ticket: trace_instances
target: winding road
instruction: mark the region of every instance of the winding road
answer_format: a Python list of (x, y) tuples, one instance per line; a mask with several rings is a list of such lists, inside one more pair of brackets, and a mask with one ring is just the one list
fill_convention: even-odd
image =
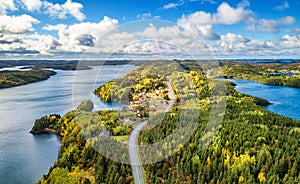
[[(133, 131), (130, 136), (129, 143), (129, 153), (132, 170), (133, 175), (135, 184), (144, 184), (145, 182), (145, 180), (142, 169), (142, 165), (140, 161), (138, 146), (137, 141), (139, 133), (142, 129), (147, 123), (147, 121), (145, 121), (138, 125)], [(166, 77), (166, 81), (168, 86), (169, 92), (170, 103), (169, 104), (165, 109), (165, 112), (169, 111), (173, 105), (174, 103), (174, 96), (173, 89), (169, 81), (169, 77)]]

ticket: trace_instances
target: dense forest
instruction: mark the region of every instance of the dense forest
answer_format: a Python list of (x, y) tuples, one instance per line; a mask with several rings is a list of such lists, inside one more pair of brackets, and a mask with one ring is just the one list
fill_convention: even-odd
[(46, 80), (51, 76), (56, 74), (56, 72), (47, 70), (32, 70), (30, 71), (0, 71), (0, 88), (6, 88), (23, 85), (30, 83)]
[(258, 82), (265, 84), (283, 86), (288, 86), (293, 87), (300, 88), (300, 73), (299, 71), (300, 67), (299, 63), (288, 64), (268, 63), (245, 63), (225, 62), (221, 62), (223, 70), (221, 75), (224, 75), (225, 78), (236, 78), (250, 80)]
[[(141, 132), (138, 141), (144, 145), (160, 146), (157, 142), (168, 140), (158, 149), (140, 149), (142, 160), (148, 162), (143, 167), (147, 183), (300, 183), (300, 177), (300, 133), (300, 122), (268, 111), (261, 106), (270, 104), (266, 100), (239, 93), (234, 89), (233, 84), (219, 78), (220, 72), (216, 66), (213, 70), (208, 65), (191, 62), (164, 62), (160, 61), (142, 66), (130, 72), (122, 78), (111, 81), (99, 87), (95, 92), (103, 101), (111, 102), (118, 101), (126, 101), (130, 104), (145, 99), (151, 102), (152, 97), (168, 102), (165, 79), (169, 76), (176, 98), (176, 103), (169, 112), (156, 111), (141, 104), (136, 105), (141, 111), (143, 107), (148, 116), (139, 116), (134, 109), (123, 109), (119, 111), (106, 110), (102, 111), (92, 111), (94, 105), (89, 101), (83, 102), (79, 107), (60, 118), (56, 115), (48, 116), (36, 121), (35, 129), (40, 129), (50, 128), (60, 136), (62, 143), (57, 160), (54, 165), (49, 171), (38, 183), (133, 183), (131, 168), (125, 160), (128, 160), (127, 141), (131, 132), (139, 121), (148, 120), (147, 129)], [(227, 107), (224, 112), (218, 111), (211, 117), (212, 109), (223, 106)], [(207, 127), (212, 119), (218, 121), (209, 128)], [(171, 151), (166, 158), (160, 159), (167, 151)], [(161, 161), (151, 163), (151, 159), (157, 159)], [(224, 75), (234, 75), (233, 71), (227, 74), (225, 70)], [(193, 131), (186, 128), (192, 125)], [(230, 66), (225, 66), (227, 71)], [(179, 143), (184, 140), (184, 144)], [(258, 74), (250, 74), (254, 76)]]

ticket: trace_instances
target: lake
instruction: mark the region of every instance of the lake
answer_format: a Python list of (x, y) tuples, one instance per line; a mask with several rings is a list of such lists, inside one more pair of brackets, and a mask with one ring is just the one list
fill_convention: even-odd
[[(77, 106), (82, 101), (88, 99), (93, 101), (97, 110), (104, 109), (114, 109), (122, 107), (117, 104), (112, 105), (103, 103), (92, 93), (98, 86), (115, 78), (120, 77), (136, 67), (132, 65), (126, 65), (106, 66), (94, 66), (93, 70), (77, 71), (67, 71), (55, 70), (58, 74), (47, 80), (22, 86), (5, 89), (0, 89), (0, 169), (0, 184), (25, 183), (34, 183), (41, 178), (43, 174), (46, 174), (57, 158), (60, 142), (54, 134), (34, 136), (28, 133), (31, 129), (36, 119), (48, 114), (57, 113), (63, 115)], [(19, 70), (20, 66), (15, 68)]]
[[(104, 66), (94, 67), (93, 70), (79, 71), (65, 71), (55, 70), (58, 74), (53, 76), (48, 80), (12, 88), (0, 90), (0, 148), (0, 184), (23, 183), (34, 183), (41, 178), (43, 174), (46, 174), (57, 158), (57, 154), (60, 147), (60, 142), (54, 134), (34, 136), (28, 133), (34, 124), (35, 119), (54, 113), (57, 113), (62, 115), (75, 108), (82, 100), (89, 99), (93, 101), (97, 110), (106, 109), (119, 109), (122, 105), (115, 104), (113, 105), (103, 103), (92, 93), (95, 88), (106, 82), (115, 78), (120, 77), (135, 68), (135, 66), (129, 65), (118, 65), (114, 66)], [(265, 108), (279, 114), (300, 120), (300, 89), (280, 86), (271, 86), (245, 80), (234, 80), (231, 81), (237, 84), (236, 89), (241, 92), (247, 94), (264, 98), (275, 104)]]
[(294, 88), (283, 86), (278, 86), (266, 85), (252, 81), (236, 79), (230, 79), (229, 81), (233, 82), (238, 85), (234, 88), (238, 91), (242, 93), (264, 98), (273, 103), (273, 105), (267, 106), (266, 109), (267, 109), (278, 114), (289, 117), (295, 119), (300, 120), (300, 89), (298, 88)]

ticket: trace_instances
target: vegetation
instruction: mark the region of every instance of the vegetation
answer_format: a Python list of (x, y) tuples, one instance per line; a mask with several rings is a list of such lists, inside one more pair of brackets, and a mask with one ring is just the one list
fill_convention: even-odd
[(32, 70), (30, 71), (0, 71), (0, 88), (6, 88), (23, 85), (27, 84), (44, 80), (46, 80), (51, 76), (56, 74), (57, 73), (53, 71), (43, 70)]
[[(157, 96), (164, 98), (160, 92), (165, 90), (165, 78), (169, 75), (175, 94), (176, 102), (173, 108), (167, 113), (158, 112), (150, 117), (148, 124), (149, 129), (142, 132), (139, 137), (139, 142), (145, 145), (159, 142), (173, 133), (168, 142), (152, 152), (146, 152), (142, 149), (140, 150), (144, 160), (162, 155), (164, 151), (171, 150), (173, 145), (177, 145), (180, 139), (187, 139), (186, 144), (179, 145), (173, 154), (159, 162), (149, 164), (144, 166), (147, 183), (300, 183), (300, 151), (299, 147), (300, 141), (300, 122), (289, 118), (280, 116), (268, 111), (259, 105), (268, 105), (267, 100), (242, 94), (236, 91), (230, 83), (226, 83), (226, 109), (225, 114), (218, 114), (210, 118), (210, 111), (220, 98), (218, 92), (214, 98), (212, 94), (213, 90), (219, 83), (217, 78), (213, 83), (207, 79), (205, 75), (206, 71), (192, 62), (156, 62), (149, 65), (144, 65), (128, 74), (121, 79), (114, 80), (98, 88), (95, 92), (103, 101), (122, 101), (128, 97), (130, 103), (138, 99), (144, 98), (149, 99), (146, 94), (154, 94), (158, 90)], [(92, 112), (90, 102), (85, 101), (77, 109), (66, 114), (53, 127), (62, 138), (62, 145), (58, 155), (58, 159), (48, 173), (37, 183), (133, 183), (130, 165), (124, 164), (108, 159), (104, 155), (111, 152), (120, 154), (110, 155), (114, 160), (119, 158), (128, 159), (128, 148), (122, 144), (118, 147), (112, 145), (110, 141), (125, 142), (135, 125), (132, 121), (141, 121), (142, 119), (136, 116), (134, 110), (126, 110), (121, 112), (108, 110)], [(213, 128), (207, 130), (206, 134), (202, 134), (209, 120), (218, 116), (224, 116), (224, 120), (218, 124), (218, 131)], [(184, 132), (174, 132), (179, 122), (185, 131), (191, 131), (183, 127), (193, 124), (195, 128), (190, 137), (184, 137)], [(211, 142), (205, 142), (213, 132), (217, 133)], [(230, 64), (224, 68), (228, 71)], [(100, 147), (105, 152), (99, 152)], [(259, 75), (254, 73), (248, 76)], [(130, 116), (128, 121), (123, 120)], [(225, 72), (225, 76), (230, 74)]]
[(53, 133), (57, 132), (54, 130), (58, 121), (60, 120), (61, 116), (57, 114), (53, 114), (51, 115), (42, 117), (42, 118), (36, 120), (34, 125), (30, 133), (34, 134), (38, 134), (46, 132), (55, 132)]
[(19, 66), (27, 66), (24, 68), (32, 68), (36, 69), (45, 68), (49, 68), (63, 70), (87, 70), (91, 69), (91, 66), (113, 65), (124, 65), (126, 64), (139, 65), (145, 62), (144, 61), (140, 61), (122, 60), (114, 60), (104, 61), (100, 60), (90, 61), (79, 62), (78, 60), (54, 60), (56, 61), (50, 60), (0, 60), (0, 68)]
[(292, 64), (279, 64), (275, 63), (267, 64), (242, 63), (228, 62), (224, 62), (220, 64), (222, 65), (223, 71), (225, 78), (236, 78), (250, 80), (258, 82), (265, 84), (283, 86), (288, 86), (293, 87), (300, 88), (300, 73), (299, 71), (300, 67), (300, 63)]

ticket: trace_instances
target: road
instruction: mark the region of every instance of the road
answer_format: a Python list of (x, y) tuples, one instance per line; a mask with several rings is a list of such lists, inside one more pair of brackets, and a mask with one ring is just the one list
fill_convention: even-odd
[[(137, 126), (133, 131), (130, 136), (129, 143), (129, 153), (132, 170), (132, 172), (134, 179), (134, 183), (137, 184), (144, 184), (145, 182), (145, 180), (142, 169), (142, 164), (141, 164), (138, 150), (138, 146), (137, 142), (139, 133), (142, 129), (147, 123), (147, 121), (145, 121)], [(166, 77), (166, 81), (168, 86), (169, 92), (170, 103), (169, 104), (165, 109), (165, 112), (169, 111), (173, 105), (174, 103), (174, 95), (172, 87), (169, 81), (169, 77)]]

